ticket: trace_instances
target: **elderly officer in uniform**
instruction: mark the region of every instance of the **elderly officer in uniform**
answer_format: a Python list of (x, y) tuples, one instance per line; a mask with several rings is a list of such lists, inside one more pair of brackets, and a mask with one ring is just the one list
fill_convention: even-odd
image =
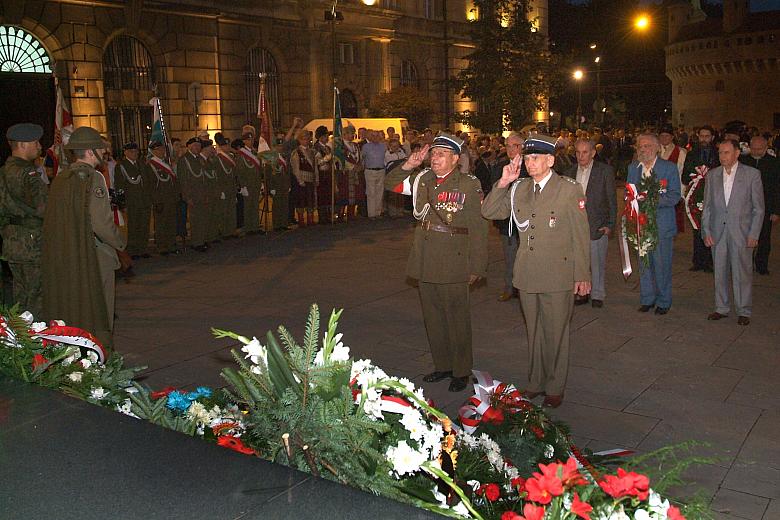
[(75, 161), (56, 176), (50, 188), (49, 199), (44, 218), (42, 260), (43, 300), (46, 319), (61, 319), (70, 325), (80, 327), (95, 334), (106, 347), (111, 347), (114, 317), (115, 271), (120, 265), (116, 250), (124, 250), (126, 241), (114, 223), (107, 186), (103, 175), (95, 169), (103, 163), (104, 142), (98, 132), (90, 127), (80, 127), (74, 131), (65, 148), (73, 153)]
[[(487, 273), (487, 236), (488, 224), (479, 213), (483, 195), (479, 181), (475, 176), (461, 173), (458, 166), (462, 143), (460, 139), (447, 134), (440, 134), (430, 146), (426, 145), (387, 175), (384, 185), (387, 190), (413, 196), (414, 215), (420, 222), (414, 233), (414, 240), (407, 267), (407, 276), (417, 279), (426, 330), (435, 367), (435, 371), (423, 377), (426, 382), (434, 382), (451, 377), (449, 390), (453, 392), (462, 391), (465, 387), (472, 368), (472, 338), (469, 302), (469, 286)], [(431, 155), (431, 168), (419, 170), (430, 149)]]
[(148, 248), (152, 195), (151, 191), (152, 185), (151, 173), (146, 165), (138, 159), (140, 153), (138, 143), (130, 142), (123, 146), (124, 157), (116, 164), (114, 176), (116, 188), (124, 192), (127, 204), (127, 250), (134, 260), (140, 257), (149, 258)]
[(549, 136), (537, 135), (524, 142), (522, 158), (531, 178), (520, 178), (521, 155), (516, 156), (503, 170), (501, 179), (496, 182), (482, 206), (482, 215), (495, 220), (511, 217), (519, 234), (519, 245), (514, 267), (513, 284), (519, 291), (519, 296), (526, 323), (529, 348), (529, 384), (525, 393), (530, 398), (545, 394), (544, 406), (554, 408), (562, 403), (569, 365), (570, 320), (572, 315), (574, 295), (586, 296), (590, 291), (590, 232), (581, 185), (569, 178), (560, 176), (552, 169), (555, 159), (555, 140)]
[(36, 124), (23, 123), (11, 126), (6, 134), (12, 153), (0, 171), (0, 233), (3, 239), (3, 256), (8, 261), (13, 277), (13, 300), (19, 303), (21, 311), (28, 310), (37, 316), (42, 311), (40, 268), (40, 263), (42, 228), (47, 195), (47, 185), (42, 181), (33, 161), (40, 156), (41, 148), (39, 141), (43, 133), (42, 127)]

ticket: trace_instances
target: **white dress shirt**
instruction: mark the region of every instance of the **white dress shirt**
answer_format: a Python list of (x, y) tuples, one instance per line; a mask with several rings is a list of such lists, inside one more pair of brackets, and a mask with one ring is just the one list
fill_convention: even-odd
[(640, 162), (640, 165), (642, 169), (642, 178), (646, 178), (650, 177), (650, 173), (651, 171), (654, 167), (657, 160), (657, 156), (656, 158), (654, 158), (652, 163), (648, 169), (644, 163)]
[(586, 193), (590, 175), (593, 164), (592, 160), (586, 167), (582, 167), (578, 165), (576, 176), (576, 181), (581, 184), (584, 193)]
[[(542, 192), (552, 175), (551, 176), (552, 171), (550, 169), (547, 174), (540, 182), (536, 183), (534, 184), (536, 185), (538, 184), (540, 187), (539, 191)], [(534, 185), (534, 189), (535, 191), (535, 187)]]
[(735, 163), (729, 171), (724, 165), (723, 170), (723, 186), (726, 205), (728, 205), (730, 198), (733, 186), (736, 170), (738, 165)]

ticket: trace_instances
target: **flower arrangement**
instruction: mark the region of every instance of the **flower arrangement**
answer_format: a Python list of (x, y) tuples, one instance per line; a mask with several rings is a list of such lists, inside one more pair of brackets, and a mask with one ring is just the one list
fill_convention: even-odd
[(641, 263), (646, 267), (649, 263), (649, 253), (655, 249), (658, 241), (658, 232), (656, 220), (656, 212), (659, 199), (666, 191), (668, 182), (664, 178), (659, 182), (651, 169), (649, 176), (643, 176), (638, 186), (631, 184), (626, 184), (625, 208), (622, 216), (623, 228), (623, 235), (632, 249), (636, 251)]
[(691, 178), (689, 182), (686, 194), (684, 198), (685, 202), (686, 213), (691, 224), (694, 230), (699, 230), (701, 225), (701, 217), (703, 212), (704, 202), (704, 189), (706, 176), (709, 170), (705, 164), (695, 167), (694, 173), (689, 174)]
[(0, 373), (62, 390), (71, 395), (191, 435), (195, 435), (246, 455), (257, 456), (452, 517), (486, 520), (564, 520), (684, 519), (682, 512), (650, 487), (650, 478), (629, 468), (612, 473), (597, 467), (570, 443), (565, 426), (555, 423), (512, 386), (495, 381), (486, 374), (477, 371), (476, 395), (461, 409), (458, 425), (436, 408), (410, 380), (391, 376), (367, 360), (353, 360), (337, 329), (341, 311), (332, 313), (322, 338), (319, 331), (319, 313), (315, 304), (309, 315), (301, 344), (283, 327), (266, 334), (264, 342), (215, 328), (216, 337), (237, 339), (242, 347), (232, 352), (238, 367), (222, 370), (228, 386), (219, 392), (203, 386), (189, 391), (170, 387), (156, 392), (131, 381), (138, 369), (125, 369), (119, 354), (105, 358), (81, 347), (41, 338), (46, 324), (34, 324), (31, 316), (15, 317), (15, 312), (0, 312)]

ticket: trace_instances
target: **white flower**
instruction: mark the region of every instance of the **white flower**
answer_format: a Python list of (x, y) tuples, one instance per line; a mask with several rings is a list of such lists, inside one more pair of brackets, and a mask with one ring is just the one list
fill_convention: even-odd
[(267, 367), (267, 350), (255, 336), (252, 340), (240, 349), (247, 354), (245, 357), (250, 359), (252, 363), (259, 366), (261, 370), (255, 371), (253, 366), (252, 372), (259, 374), (261, 373), (263, 367)]
[(410, 438), (416, 441), (421, 441), (424, 435), (428, 430), (421, 414), (416, 410), (411, 410), (410, 412), (403, 414), (400, 422), (410, 434)]
[(20, 318), (28, 324), (28, 326), (33, 323), (34, 319), (34, 318), (33, 314), (29, 311), (25, 311), (19, 315)]
[(468, 509), (465, 505), (465, 503), (461, 501), (457, 505), (452, 508), (453, 512), (454, 512), (462, 516), (467, 518), (471, 518), (471, 515)]
[(665, 519), (667, 517), (667, 513), (670, 506), (669, 500), (663, 498), (657, 493), (650, 488), (648, 498), (648, 508), (650, 512), (657, 514), (659, 518)]
[(124, 401), (116, 406), (116, 410), (121, 413), (138, 419), (138, 416), (132, 412), (132, 404), (130, 399), (126, 398)]
[(98, 363), (98, 355), (93, 351), (88, 351), (87, 354), (87, 358), (93, 363)]
[(642, 509), (637, 509), (634, 513), (634, 520), (652, 520), (651, 516), (650, 515), (646, 510)]
[(350, 380), (354, 379), (360, 374), (372, 367), (371, 360), (364, 360), (362, 359), (357, 361), (353, 362), (351, 370)]
[(624, 510), (623, 509), (621, 505), (620, 509), (611, 513), (607, 520), (631, 520), (631, 518), (625, 514)]
[(400, 476), (417, 472), (420, 468), (428, 459), (425, 453), (416, 450), (411, 447), (404, 441), (400, 441), (396, 447), (390, 447), (387, 452), (386, 456), (393, 466), (394, 471)]
[(410, 392), (414, 392), (415, 390), (414, 384), (409, 379), (405, 378), (401, 378), (397, 380), (406, 390)]
[(363, 406), (364, 411), (371, 419), (383, 419), (383, 414), (381, 408), (381, 393), (376, 388), (369, 388), (364, 391), (365, 398)]
[(202, 425), (209, 421), (209, 415), (204, 405), (197, 401), (193, 401), (187, 411), (187, 416), (191, 419), (195, 421), (200, 425)]
[(85, 369), (87, 369), (91, 367), (92, 363), (89, 359), (81, 359), (80, 362), (81, 366)]
[(83, 372), (73, 372), (69, 374), (68, 373), (68, 378), (72, 381), (77, 383), (82, 381)]
[(44, 330), (48, 327), (47, 323), (43, 322), (34, 322), (30, 327), (30, 328), (33, 332), (38, 333)]
[(551, 444), (546, 444), (545, 447), (545, 451), (544, 453), (545, 457), (549, 459), (553, 457), (554, 453), (554, 448)]
[(91, 390), (90, 396), (94, 399), (99, 400), (100, 400), (106, 397), (109, 394), (101, 387), (94, 388), (94, 386)]

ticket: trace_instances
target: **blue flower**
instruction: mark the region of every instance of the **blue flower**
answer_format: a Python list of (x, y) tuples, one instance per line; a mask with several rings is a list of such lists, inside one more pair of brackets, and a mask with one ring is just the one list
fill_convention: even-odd
[(194, 392), (191, 394), (196, 394), (194, 398), (195, 399), (199, 398), (200, 397), (209, 398), (212, 396), (213, 392), (210, 388), (203, 386), (201, 386), (196, 388)]
[(166, 407), (174, 411), (184, 413), (189, 408), (191, 404), (193, 399), (191, 399), (186, 395), (179, 392), (171, 392), (168, 396), (167, 400)]

